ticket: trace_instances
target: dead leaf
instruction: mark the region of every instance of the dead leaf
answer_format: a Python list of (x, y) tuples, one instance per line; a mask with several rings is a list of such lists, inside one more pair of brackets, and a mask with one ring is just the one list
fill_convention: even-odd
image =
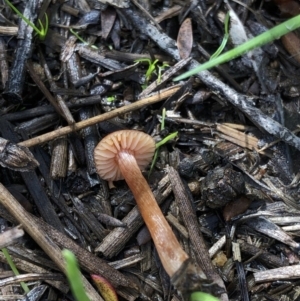
[(281, 37), (281, 41), (285, 48), (297, 62), (300, 62), (300, 51), (299, 53), (300, 47), (300, 40), (298, 36), (293, 32), (289, 32), (289, 33)]
[(225, 221), (229, 221), (234, 217), (245, 212), (248, 208), (252, 201), (252, 200), (249, 199), (245, 197), (241, 197), (236, 200), (227, 203), (223, 210), (223, 216)]
[(98, 275), (91, 275), (91, 277), (93, 280), (97, 288), (101, 294), (105, 301), (118, 301), (118, 298), (115, 290), (111, 284), (104, 278)]
[(181, 25), (181, 26), (178, 33), (177, 41), (177, 45), (179, 52), (181, 58), (184, 59), (188, 58), (190, 56), (193, 44), (193, 35), (191, 19), (187, 18)]
[(116, 16), (116, 12), (114, 8), (110, 7), (108, 7), (108, 8), (101, 12), (101, 21), (102, 35), (103, 39), (107, 39), (112, 29), (115, 22)]
[(287, 17), (295, 16), (299, 14), (300, 12), (300, 5), (298, 1), (288, 0), (273, 0), (277, 5), (280, 10), (282, 16)]

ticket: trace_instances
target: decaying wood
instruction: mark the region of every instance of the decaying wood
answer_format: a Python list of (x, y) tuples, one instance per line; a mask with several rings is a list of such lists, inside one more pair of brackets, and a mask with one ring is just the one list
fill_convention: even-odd
[[(12, 254), (10, 254), (10, 255), (18, 270), (23, 271), (29, 273), (38, 273), (45, 274), (45, 276), (48, 272), (49, 274), (48, 269), (43, 268), (36, 264), (30, 262), (26, 260), (23, 260)], [(46, 280), (45, 282), (51, 285), (60, 291), (65, 294), (69, 292), (69, 288), (65, 281)], [(1, 251), (0, 254), (0, 261), (6, 264), (7, 260)]]
[[(56, 244), (54, 244), (52, 240), (39, 226), (16, 200), (12, 196), (5, 188), (1, 183), (0, 185), (0, 201), (3, 206), (23, 225), (24, 229), (41, 247), (45, 252), (57, 265), (61, 271), (65, 272), (65, 266), (61, 251)], [(91, 301), (101, 300), (101, 298), (88, 281), (82, 275), (82, 282)]]
[[(22, 93), (25, 82), (26, 60), (31, 57), (33, 48), (33, 28), (25, 23), (23, 20), (20, 20), (20, 27), (18, 33), (19, 40), (18, 41), (17, 49), (10, 72), (9, 79), (7, 83), (5, 92), (1, 95), (8, 101), (11, 101), (15, 103), (22, 103)], [(35, 23), (37, 16), (37, 8), (39, 4), (38, 0), (27, 2), (27, 3), (23, 13), (25, 17), (33, 23)]]
[(3, 248), (8, 246), (12, 244), (17, 241), (17, 239), (23, 236), (24, 235), (24, 231), (19, 226), (8, 230), (0, 234), (0, 248)]
[(108, 120), (131, 111), (137, 110), (143, 107), (160, 101), (169, 97), (179, 90), (180, 84), (171, 88), (167, 88), (154, 95), (141, 100), (126, 106), (120, 108), (110, 112), (105, 113), (101, 115), (76, 123), (71, 126), (67, 126), (49, 133), (18, 143), (24, 146), (29, 147), (46, 142), (58, 137), (74, 132), (103, 121)]
[(51, 236), (54, 242), (63, 249), (63, 248), (71, 250), (75, 255), (81, 267), (86, 271), (91, 274), (96, 274), (103, 275), (111, 284), (115, 286), (119, 294), (128, 300), (133, 300), (137, 297), (137, 293), (134, 290), (129, 293), (121, 287), (130, 287), (134, 289), (137, 289), (136, 285), (119, 272), (114, 269), (103, 260), (77, 245), (74, 241), (47, 224), (35, 218), (34, 219), (42, 229)]
[[(125, 228), (116, 228), (112, 231), (105, 237), (101, 243), (95, 250), (96, 251), (108, 258), (112, 257), (120, 252), (125, 244), (140, 227), (144, 223), (137, 207), (134, 207), (126, 216), (122, 221), (126, 226)], [(154, 195), (159, 205), (168, 197), (171, 192), (171, 188), (168, 182), (168, 178), (164, 177), (160, 182), (156, 191), (154, 191)]]
[(257, 283), (266, 282), (277, 280), (281, 280), (296, 279), (300, 277), (300, 269), (299, 265), (295, 265), (291, 266), (283, 267), (280, 268), (257, 272), (253, 274), (254, 278)]
[[(183, 220), (189, 234), (190, 239), (197, 262), (205, 274), (208, 279), (213, 280), (215, 284), (216, 284), (225, 291), (225, 286), (223, 281), (213, 266), (201, 232), (197, 220), (196, 215), (192, 207), (191, 202), (192, 201), (189, 197), (186, 188), (183, 184), (177, 171), (173, 168), (169, 166), (168, 174), (176, 200), (181, 212)], [(228, 300), (228, 297), (226, 293), (221, 293), (221, 300)]]
[(20, 275), (8, 278), (7, 278), (4, 280), (0, 281), (0, 287), (12, 284), (16, 284), (21, 282), (41, 280), (45, 281), (46, 280), (56, 280), (56, 281), (65, 279), (64, 278), (63, 276), (64, 275), (51, 273), (45, 274), (32, 273), (30, 274)]
[(266, 251), (260, 249), (253, 245), (251, 245), (245, 242), (244, 242), (240, 244), (241, 250), (241, 251), (253, 256), (257, 256), (262, 262), (268, 266), (273, 267), (281, 267), (289, 265), (287, 260), (274, 255)]
[(64, 178), (66, 176), (67, 172), (67, 156), (68, 154), (67, 141), (66, 137), (61, 137), (53, 141), (52, 148), (52, 152), (50, 170), (51, 178), (54, 179)]

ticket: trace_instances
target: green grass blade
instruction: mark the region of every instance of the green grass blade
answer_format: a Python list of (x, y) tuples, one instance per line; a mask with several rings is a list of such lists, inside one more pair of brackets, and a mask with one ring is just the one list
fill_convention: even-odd
[(166, 108), (163, 108), (162, 111), (161, 128), (161, 130), (164, 130), (165, 128), (165, 122), (166, 112)]
[(219, 299), (209, 294), (202, 292), (195, 292), (191, 294), (190, 301), (219, 301)]
[(300, 27), (300, 15), (292, 18), (280, 24), (252, 39), (225, 53), (212, 60), (209, 61), (175, 78), (174, 81), (178, 81), (186, 78), (196, 74), (200, 72), (211, 68), (231, 60), (253, 49), (264, 45), (279, 38), (284, 35)]
[(66, 249), (62, 251), (63, 256), (66, 262), (66, 272), (67, 276), (70, 286), (72, 292), (74, 296), (77, 301), (90, 301), (84, 289), (83, 284), (81, 280), (81, 275), (75, 255), (70, 251)]
[(156, 149), (157, 149), (166, 143), (170, 140), (174, 139), (178, 134), (177, 130), (176, 132), (174, 132), (165, 137), (163, 140), (159, 141), (156, 145)]
[(9, 2), (11, 1), (6, 0), (5, 1), (14, 12), (27, 24), (34, 29), (39, 36), (43, 35), (42, 34), (42, 32), (28, 19), (11, 3)]
[[(5, 257), (8, 264), (13, 272), (16, 276), (20, 274), (13, 261), (7, 249), (8, 248), (2, 248), (1, 250), (3, 253)], [(25, 282), (20, 282), (20, 284), (25, 293), (27, 294), (30, 290)]]
[(225, 47), (228, 41), (229, 37), (228, 27), (229, 21), (229, 13), (227, 12), (225, 19), (225, 31), (224, 36), (222, 40), (222, 42), (214, 54), (210, 56), (212, 57), (209, 59), (211, 60), (215, 58), (221, 54)]

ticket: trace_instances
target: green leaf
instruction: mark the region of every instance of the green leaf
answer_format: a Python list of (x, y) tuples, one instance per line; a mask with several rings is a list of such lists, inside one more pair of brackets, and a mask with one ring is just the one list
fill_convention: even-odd
[[(8, 248), (2, 248), (1, 250), (3, 253), (6, 259), (8, 264), (13, 272), (16, 276), (20, 274), (11, 257), (7, 249)], [(30, 290), (25, 282), (20, 282), (20, 284), (25, 293), (27, 294)]]
[(264, 45), (279, 38), (284, 35), (300, 27), (300, 15), (292, 18), (280, 24), (252, 39), (225, 53), (187, 72), (175, 78), (174, 81), (178, 81), (186, 78), (196, 74), (200, 72), (211, 68), (231, 60), (242, 55), (247, 52), (253, 49)]
[(165, 137), (165, 138), (156, 144), (156, 149), (157, 149), (168, 142), (170, 140), (174, 139), (178, 134), (177, 130), (176, 132), (174, 132)]
[(220, 301), (219, 299), (207, 293), (201, 292), (195, 292), (191, 294), (190, 301)]
[(70, 286), (72, 292), (74, 296), (77, 301), (90, 301), (84, 289), (84, 287), (81, 279), (81, 275), (75, 255), (70, 251), (66, 249), (65, 248), (62, 252), (64, 258), (66, 262), (66, 273)]
[(48, 18), (47, 14), (45, 14), (45, 18), (46, 22), (45, 27), (43, 25), (41, 21), (39, 19), (38, 21), (41, 27), (41, 29), (37, 28), (34, 24), (21, 13), (9, 0), (5, 0), (5, 1), (14, 12), (27, 24), (31, 27), (32, 27), (34, 31), (38, 34), (40, 39), (43, 40), (45, 37), (48, 31), (49, 21), (48, 23)]

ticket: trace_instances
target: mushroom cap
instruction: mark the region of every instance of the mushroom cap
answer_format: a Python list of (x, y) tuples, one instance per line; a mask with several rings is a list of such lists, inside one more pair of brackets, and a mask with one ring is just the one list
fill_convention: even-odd
[(130, 153), (134, 156), (138, 165), (141, 169), (145, 168), (151, 160), (155, 150), (155, 142), (153, 138), (147, 134), (134, 130), (121, 130), (112, 133), (103, 138), (95, 148), (94, 153), (94, 159), (97, 172), (103, 180), (114, 181), (125, 179), (122, 174), (118, 165), (118, 154), (123, 151)]

